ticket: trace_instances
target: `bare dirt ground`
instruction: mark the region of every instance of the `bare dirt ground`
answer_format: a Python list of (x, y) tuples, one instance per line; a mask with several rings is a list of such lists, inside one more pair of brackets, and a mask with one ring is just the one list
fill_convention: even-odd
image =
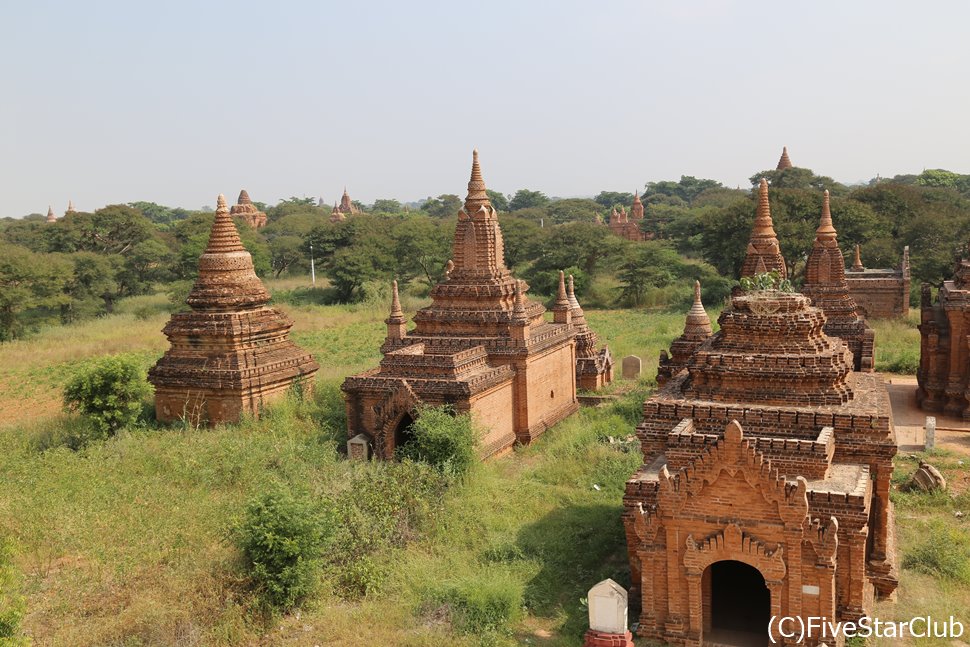
[(897, 445), (901, 451), (921, 451), (925, 444), (924, 434), (926, 417), (933, 414), (937, 419), (936, 437), (937, 447), (970, 456), (970, 422), (962, 419), (924, 411), (917, 406), (916, 397), (917, 382), (915, 376), (884, 375), (889, 393), (897, 438)]

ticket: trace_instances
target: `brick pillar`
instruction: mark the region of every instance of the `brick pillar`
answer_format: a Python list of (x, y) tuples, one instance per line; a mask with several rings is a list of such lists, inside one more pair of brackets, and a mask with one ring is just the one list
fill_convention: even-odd
[(590, 629), (584, 635), (584, 647), (634, 647), (631, 633), (627, 629), (628, 595), (626, 590), (611, 579), (606, 579), (590, 589), (588, 596)]
[(633, 638), (631, 632), (627, 631), (621, 634), (613, 633), (607, 633), (589, 629), (584, 636), (584, 647), (634, 647)]

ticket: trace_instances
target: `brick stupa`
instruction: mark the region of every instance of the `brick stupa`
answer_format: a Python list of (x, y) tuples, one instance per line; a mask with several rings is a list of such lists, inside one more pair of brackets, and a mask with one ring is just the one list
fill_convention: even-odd
[[(571, 313), (571, 323), (576, 329), (576, 375), (578, 387), (583, 390), (592, 391), (598, 390), (612, 381), (614, 361), (608, 347), (597, 348), (598, 337), (586, 321), (585, 314), (575, 294), (574, 279), (570, 274), (568, 284), (568, 293), (567, 298)], [(560, 272), (559, 296), (557, 298), (557, 306), (562, 294), (564, 273)]]
[(918, 384), (917, 401), (922, 409), (970, 420), (970, 346), (967, 341), (970, 336), (970, 258), (965, 255), (957, 260), (953, 278), (943, 283), (938, 292), (936, 304), (931, 301), (931, 288), (927, 283), (921, 286), (920, 360), (917, 375)]
[(409, 437), (409, 428), (421, 405), (451, 405), (457, 412), (469, 412), (483, 433), (479, 449), (485, 457), (511, 447), (515, 442), (528, 443), (549, 427), (577, 410), (576, 383), (576, 330), (571, 321), (572, 312), (567, 299), (557, 301), (552, 322), (545, 321), (545, 307), (526, 298), (528, 286), (514, 278), (505, 265), (502, 234), (495, 209), (488, 200), (476, 150), (466, 199), (458, 215), (452, 255), (443, 280), (431, 292), (432, 304), (414, 314), (415, 329), (407, 331), (395, 288), (380, 367), (346, 379), (342, 387), (345, 394), (350, 438), (364, 437), (377, 457), (389, 459)]
[(238, 421), (244, 413), (258, 414), (265, 403), (282, 396), (298, 381), (309, 390), (318, 366), (311, 356), (287, 339), (292, 323), (281, 311), (265, 306), (271, 297), (255, 273), (251, 256), (243, 247), (224, 197), (220, 195), (207, 247), (199, 262), (199, 275), (187, 299), (191, 311), (174, 314), (163, 330), (172, 346), (149, 372), (149, 381), (154, 385), (156, 416), (159, 421), (187, 420), (194, 424), (214, 424)]
[(784, 259), (780, 251), (780, 246), (774, 229), (770, 211), (767, 179), (762, 178), (759, 187), (759, 199), (754, 224), (747, 248), (741, 271), (741, 277), (748, 277), (767, 272), (774, 271), (778, 272), (782, 278), (787, 278), (787, 267)]
[(51, 223), (56, 222), (57, 218), (54, 212), (53, 211), (52, 206), (49, 206), (49, 209), (46, 218), (46, 222)]
[(687, 314), (683, 334), (672, 342), (669, 356), (666, 351), (661, 351), (658, 367), (657, 383), (660, 387), (667, 382), (671, 377), (687, 366), (687, 362), (696, 349), (713, 334), (712, 324), (701, 299), (701, 288), (699, 280), (694, 283), (694, 300), (692, 306)]
[(643, 204), (637, 191), (635, 193), (630, 215), (626, 211), (624, 206), (619, 211), (614, 207), (611, 213), (608, 225), (611, 232), (619, 237), (634, 241), (646, 240), (652, 237), (642, 230), (641, 225), (645, 217)]
[(237, 217), (245, 221), (251, 228), (256, 229), (264, 227), (267, 223), (267, 215), (257, 209), (257, 207), (253, 204), (247, 191), (243, 188), (238, 196), (237, 203), (231, 208), (230, 213), (233, 217)]
[[(720, 331), (697, 346), (682, 369), (644, 403), (644, 420), (637, 430), (644, 462), (625, 486), (624, 520), (631, 571), (631, 607), (637, 610), (640, 636), (676, 645), (768, 644), (768, 621), (771, 616), (823, 617), (830, 621), (857, 620), (872, 613), (874, 597), (893, 596), (897, 583), (890, 482), (896, 446), (887, 388), (876, 375), (852, 371), (852, 355), (842, 340), (824, 334), (825, 315), (803, 295), (773, 291), (737, 293), (719, 317)], [(805, 644), (819, 644), (817, 635)]]
[(845, 275), (845, 259), (838, 245), (837, 234), (831, 217), (829, 191), (825, 190), (823, 198), (822, 213), (812, 250), (808, 258), (802, 293), (811, 298), (813, 304), (824, 312), (826, 319), (824, 330), (827, 335), (842, 338), (853, 353), (854, 371), (872, 371), (874, 367), (874, 332), (859, 314), (857, 305), (849, 290)]
[(789, 157), (786, 145), (783, 149), (781, 156), (776, 167), (778, 171), (789, 169), (794, 167)]

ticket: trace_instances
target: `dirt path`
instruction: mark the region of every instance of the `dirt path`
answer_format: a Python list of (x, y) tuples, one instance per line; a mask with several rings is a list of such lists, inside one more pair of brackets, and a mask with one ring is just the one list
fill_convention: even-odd
[(916, 399), (917, 379), (913, 376), (885, 375), (893, 414), (898, 446), (901, 451), (918, 451), (923, 449), (925, 444), (925, 420), (928, 415), (935, 415), (937, 421), (936, 442), (937, 446), (970, 456), (970, 421), (943, 415), (939, 413), (934, 414), (924, 411), (917, 406)]

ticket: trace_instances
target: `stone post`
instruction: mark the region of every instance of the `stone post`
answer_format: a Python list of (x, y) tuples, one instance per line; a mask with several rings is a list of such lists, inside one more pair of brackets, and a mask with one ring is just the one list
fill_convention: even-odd
[(928, 451), (933, 450), (935, 447), (936, 416), (927, 416), (925, 422), (925, 450)]
[(588, 601), (590, 629), (586, 633), (584, 639), (584, 647), (634, 647), (632, 635), (627, 629), (627, 614), (628, 610), (627, 591), (610, 578), (594, 586), (588, 593)]
[(641, 359), (637, 356), (632, 355), (622, 358), (622, 375), (624, 379), (639, 379), (641, 372)]

